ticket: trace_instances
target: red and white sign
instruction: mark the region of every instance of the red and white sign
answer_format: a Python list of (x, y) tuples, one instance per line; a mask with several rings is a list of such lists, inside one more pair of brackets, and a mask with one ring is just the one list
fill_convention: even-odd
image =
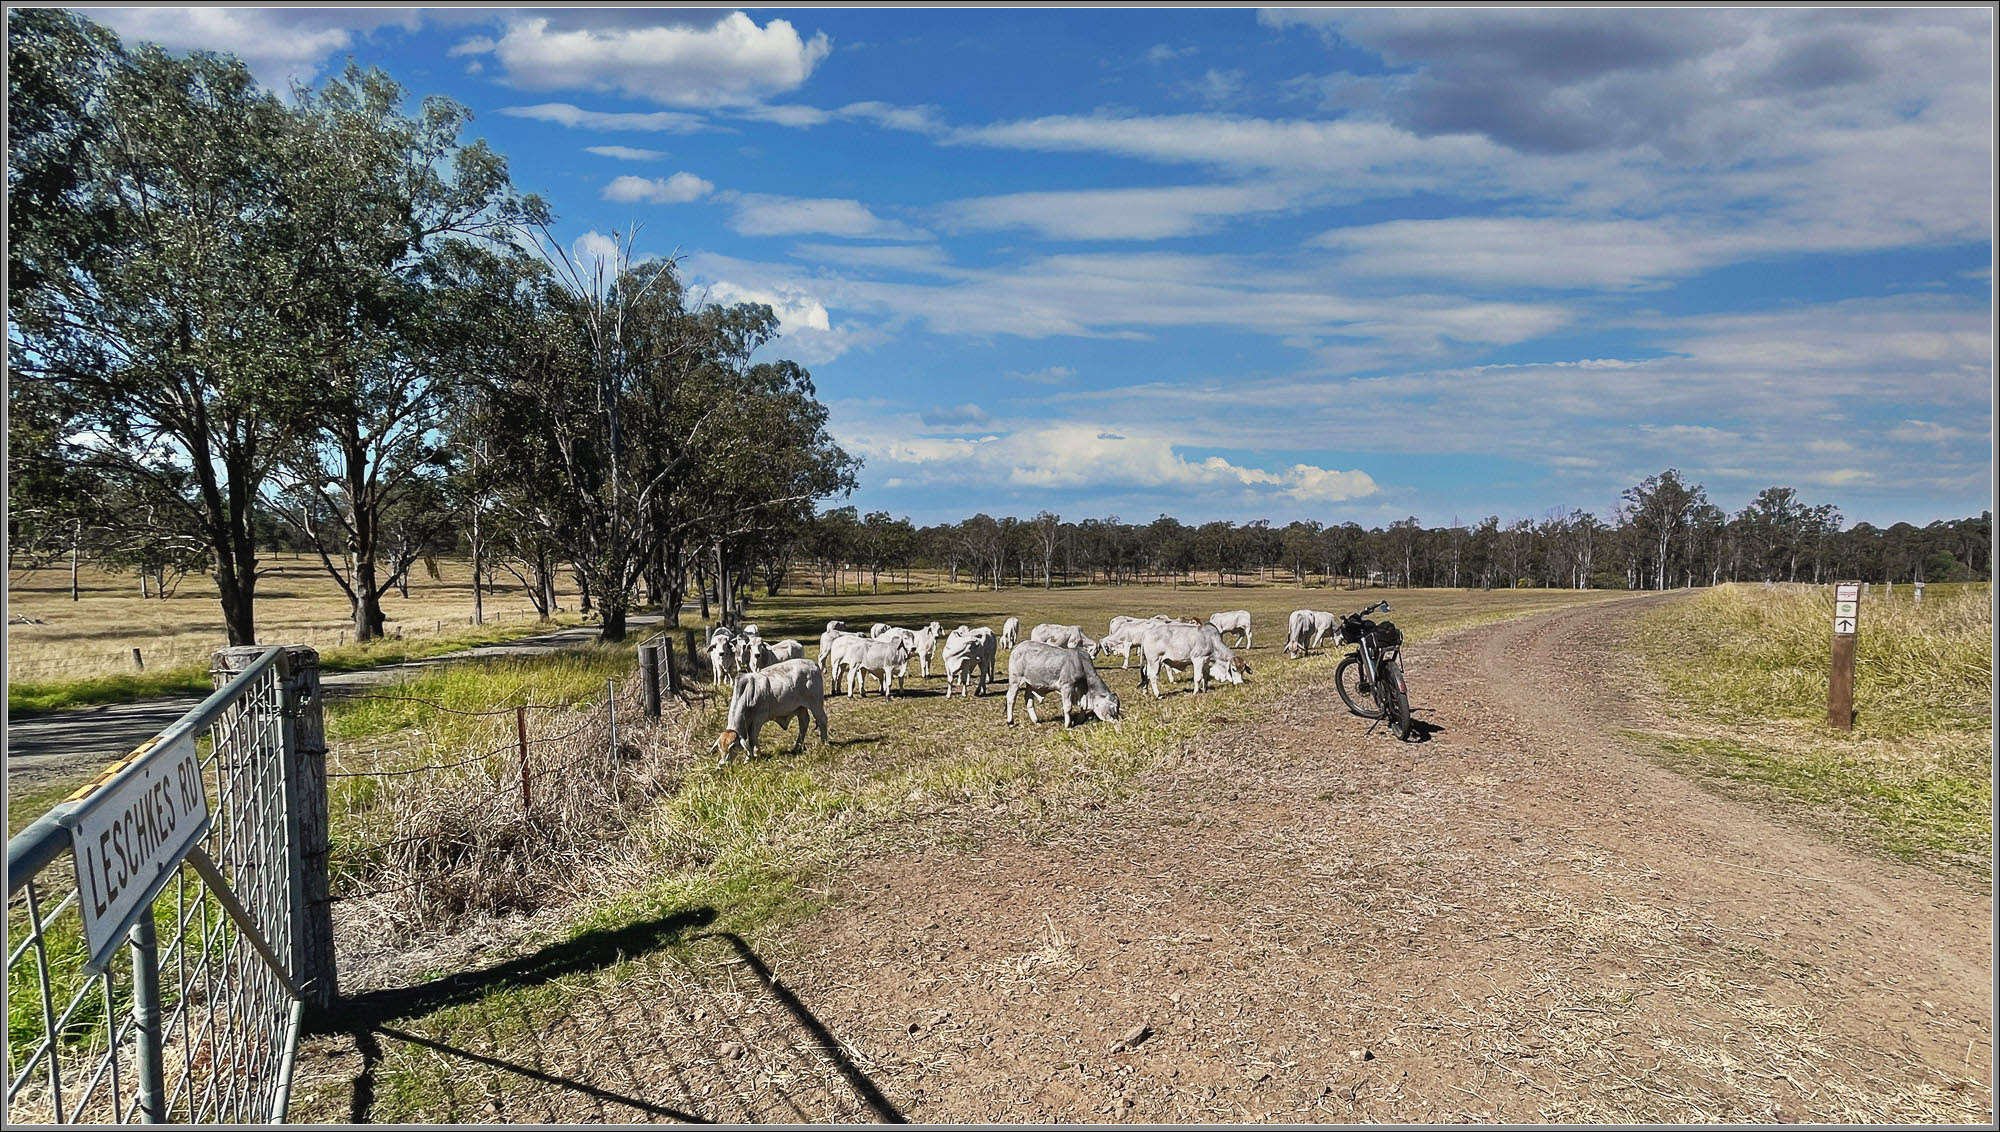
[(1836, 585), (1836, 599), (1833, 620), (1833, 632), (1837, 635), (1855, 635), (1858, 627), (1858, 606), (1860, 598), (1860, 583), (1841, 583)]

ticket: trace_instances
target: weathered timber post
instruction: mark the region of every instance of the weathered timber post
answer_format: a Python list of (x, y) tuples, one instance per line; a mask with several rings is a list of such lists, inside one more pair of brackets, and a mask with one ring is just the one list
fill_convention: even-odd
[(1843, 731), (1851, 731), (1853, 719), (1853, 678), (1858, 625), (1859, 583), (1841, 583), (1836, 585), (1836, 600), (1833, 620), (1827, 721), (1830, 727)]
[(132, 657), (136, 671), (144, 672), (144, 664), (140, 647), (133, 647), (132, 652)]
[(662, 668), (667, 690), (677, 696), (681, 694), (681, 682), (673, 643), (670, 639), (663, 636), (658, 646), (663, 662)]
[(516, 705), (517, 741), (521, 775), (521, 801), (523, 813), (526, 814), (530, 808), (530, 773), (529, 769), (526, 713), (527, 709), (525, 705)]
[(661, 713), (660, 667), (657, 646), (647, 644), (639, 649), (639, 670), (644, 714), (649, 718), (658, 719)]
[[(280, 956), (290, 965), (289, 975), (304, 994), (309, 1007), (329, 1007), (339, 994), (329, 892), (329, 831), (325, 737), (317, 651), (308, 645), (286, 645), (279, 664), (283, 795), (291, 913), (289, 954)], [(215, 688), (222, 688), (256, 661), (269, 646), (233, 646), (215, 652), (211, 672)]]

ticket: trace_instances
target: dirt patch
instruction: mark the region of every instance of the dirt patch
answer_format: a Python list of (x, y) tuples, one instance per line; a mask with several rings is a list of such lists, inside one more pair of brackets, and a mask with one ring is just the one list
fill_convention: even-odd
[(834, 886), (834, 907), (777, 948), (773, 963), (903, 1115), (918, 1121), (1984, 1121), (1991, 1108), (1991, 899), (1922, 871), (1866, 857), (1717, 797), (1634, 756), (1613, 735), (1649, 711), (1614, 645), (1630, 606), (1622, 602), (1481, 628), (1411, 650), (1406, 666), (1421, 716), (1442, 729), (1428, 744), (1402, 745), (1341, 711), (1332, 696), (1298, 699), (1267, 717), (1223, 727), (1147, 780), (1141, 793), (1035, 843), (991, 832), (968, 850), (877, 857)]

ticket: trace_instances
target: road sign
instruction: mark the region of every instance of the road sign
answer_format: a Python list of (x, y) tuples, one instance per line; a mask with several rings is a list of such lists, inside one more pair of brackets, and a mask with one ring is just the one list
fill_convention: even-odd
[(62, 821), (71, 831), (79, 905), (92, 969), (101, 969), (127, 929), (149, 908), (154, 897), (174, 875), (187, 850), (207, 832), (211, 819), (193, 733), (185, 733), (163, 745), (145, 745), (112, 765), (69, 799), (81, 804)]
[(1861, 583), (1844, 583), (1836, 585), (1836, 602), (1856, 602), (1860, 599)]

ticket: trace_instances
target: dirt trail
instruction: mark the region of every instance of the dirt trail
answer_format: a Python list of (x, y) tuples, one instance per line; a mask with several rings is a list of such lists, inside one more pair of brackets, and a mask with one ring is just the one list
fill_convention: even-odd
[[(1411, 648), (1406, 663), (1416, 704), (1442, 731), (1426, 744), (1400, 744), (1345, 713), (1331, 694), (1288, 704), (1257, 720), (1216, 727), (1204, 745), (1150, 774), (1139, 793), (1043, 844), (988, 833), (970, 850), (871, 859), (834, 887), (834, 906), (778, 948), (771, 964), (886, 1098), (912, 1121), (970, 1121), (1985, 1121), (1992, 1108), (1991, 897), (1922, 871), (1860, 854), (1713, 795), (1633, 754), (1616, 736), (1649, 710), (1614, 645), (1641, 600), (1594, 605), (1474, 630)], [(1118, 1042), (1141, 1025), (1147, 1034), (1130, 1050)]]

